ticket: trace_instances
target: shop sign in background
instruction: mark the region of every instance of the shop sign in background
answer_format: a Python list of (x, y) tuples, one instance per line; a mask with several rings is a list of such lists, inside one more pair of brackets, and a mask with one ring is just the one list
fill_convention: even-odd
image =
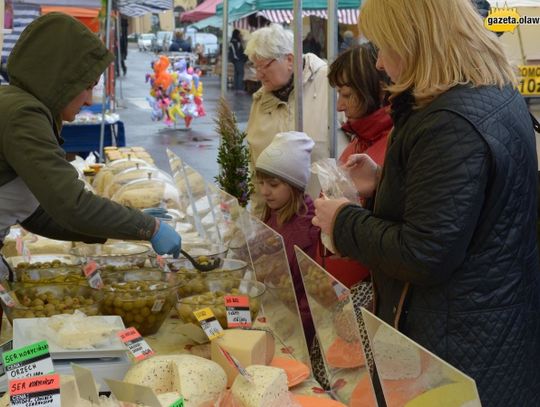
[(519, 73), (520, 77), (518, 85), (518, 89), (522, 95), (527, 96), (540, 96), (540, 65), (522, 65), (518, 67), (519, 69)]

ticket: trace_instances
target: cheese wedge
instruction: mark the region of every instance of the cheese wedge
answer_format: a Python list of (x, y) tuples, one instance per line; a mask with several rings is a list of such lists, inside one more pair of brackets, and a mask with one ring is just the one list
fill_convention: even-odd
[(253, 383), (250, 382), (241, 375), (237, 376), (232, 387), (232, 392), (234, 399), (242, 403), (244, 407), (286, 407), (293, 406), (288, 390), (287, 377), (283, 369), (260, 365), (253, 365), (246, 368), (246, 371), (251, 375)]
[(273, 358), (275, 345), (272, 335), (264, 331), (256, 330), (229, 329), (224, 331), (224, 335), (217, 339), (211, 341), (211, 359), (220, 365), (227, 374), (227, 386), (230, 387), (238, 374), (238, 370), (229, 363), (219, 348), (220, 347), (237, 359), (241, 366), (245, 368), (251, 365), (269, 365)]

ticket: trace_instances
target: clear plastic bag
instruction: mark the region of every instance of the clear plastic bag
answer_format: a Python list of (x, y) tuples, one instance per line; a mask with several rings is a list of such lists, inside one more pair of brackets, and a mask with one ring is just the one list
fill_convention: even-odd
[[(353, 202), (357, 202), (357, 193), (353, 182), (347, 172), (337, 165), (336, 160), (332, 158), (325, 158), (312, 164), (311, 171), (318, 176), (319, 182), (321, 186), (322, 192), (327, 198), (332, 199), (346, 198)], [(333, 253), (337, 252), (332, 243), (331, 237), (324, 233), (321, 233), (321, 240), (324, 246)]]

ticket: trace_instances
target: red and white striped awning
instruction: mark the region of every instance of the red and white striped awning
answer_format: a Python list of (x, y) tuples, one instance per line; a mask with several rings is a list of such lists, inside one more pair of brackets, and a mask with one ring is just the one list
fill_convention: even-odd
[[(277, 23), (283, 23), (290, 24), (293, 20), (293, 10), (263, 10), (258, 12), (258, 14), (263, 16), (272, 22)], [(339, 23), (346, 24), (357, 24), (359, 9), (338, 9), (337, 14)], [(313, 16), (319, 17), (327, 20), (327, 10), (302, 10), (302, 17)]]

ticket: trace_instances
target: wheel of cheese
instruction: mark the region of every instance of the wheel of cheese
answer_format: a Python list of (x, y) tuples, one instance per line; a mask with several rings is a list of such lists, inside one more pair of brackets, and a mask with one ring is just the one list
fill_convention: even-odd
[(226, 388), (227, 378), (222, 368), (215, 362), (194, 355), (163, 355), (150, 358), (136, 364), (127, 372), (124, 381), (135, 384), (151, 387), (157, 395), (176, 392), (184, 397), (186, 407), (197, 406), (209, 401), (215, 401)]

